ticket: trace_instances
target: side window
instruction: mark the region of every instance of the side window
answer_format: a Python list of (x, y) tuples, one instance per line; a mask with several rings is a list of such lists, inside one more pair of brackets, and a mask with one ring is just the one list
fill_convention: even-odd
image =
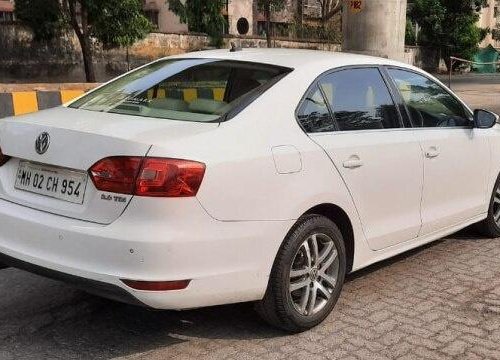
[(387, 87), (378, 69), (374, 68), (361, 68), (337, 71), (326, 76), (320, 81), (320, 85), (325, 95), (333, 110), (334, 118), (337, 123), (339, 130), (345, 131), (354, 130), (399, 128), (401, 126), (398, 112)]
[(314, 86), (307, 94), (298, 110), (298, 120), (305, 131), (309, 133), (326, 132), (334, 131), (335, 130), (332, 118), (331, 117), (328, 108), (318, 87)]
[(469, 125), (471, 119), (463, 105), (438, 84), (424, 76), (408, 71), (396, 69), (388, 69), (389, 73), (395, 82), (404, 100), (412, 118), (415, 127), (463, 127)]

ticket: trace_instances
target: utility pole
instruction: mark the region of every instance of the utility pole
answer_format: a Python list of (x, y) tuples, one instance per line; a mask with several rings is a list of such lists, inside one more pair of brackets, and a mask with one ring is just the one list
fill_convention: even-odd
[(406, 21), (407, 0), (345, 0), (342, 13), (343, 41), (343, 51), (384, 57), (399, 60), (404, 59), (404, 48)]

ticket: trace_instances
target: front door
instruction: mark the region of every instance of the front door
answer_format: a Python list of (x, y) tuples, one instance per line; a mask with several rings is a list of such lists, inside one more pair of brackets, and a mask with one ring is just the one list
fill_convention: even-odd
[(422, 226), (421, 235), (426, 235), (461, 223), (481, 214), (486, 208), (488, 197), (485, 191), (488, 182), (490, 157), (488, 140), (483, 134), (485, 130), (472, 128), (472, 114), (462, 103), (435, 81), (415, 72), (394, 68), (388, 70), (400, 91), (415, 125), (415, 133), (421, 144), (424, 157), (424, 183), (422, 203)]

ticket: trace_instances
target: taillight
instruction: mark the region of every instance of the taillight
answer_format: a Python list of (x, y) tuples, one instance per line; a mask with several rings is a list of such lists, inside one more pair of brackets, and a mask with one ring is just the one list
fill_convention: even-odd
[(0, 149), (0, 166), (4, 165), (11, 157), (3, 154), (1, 148)]
[(125, 194), (134, 194), (135, 186), (135, 182), (137, 178), (143, 158), (141, 157), (109, 157), (98, 162), (90, 168), (89, 172), (92, 180), (97, 189), (104, 191)]
[(192, 161), (175, 159), (155, 158), (145, 158), (139, 175), (136, 182), (136, 189), (135, 194), (141, 196), (170, 197), (186, 197), (195, 196), (201, 184), (205, 170), (205, 164)]
[(112, 157), (101, 160), (90, 168), (89, 172), (93, 182), (97, 189), (103, 191), (142, 196), (157, 197), (186, 197), (195, 196), (202, 182), (205, 170), (205, 164), (198, 162), (178, 159), (160, 158), (125, 157)]

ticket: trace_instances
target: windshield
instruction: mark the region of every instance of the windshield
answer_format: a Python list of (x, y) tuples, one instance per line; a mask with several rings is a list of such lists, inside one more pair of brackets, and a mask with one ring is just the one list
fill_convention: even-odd
[(94, 91), (70, 104), (69, 107), (87, 110), (177, 120), (207, 122), (220, 121), (221, 117), (238, 107), (245, 106), (292, 69), (255, 63), (210, 59), (166, 59), (155, 62), (131, 72)]

